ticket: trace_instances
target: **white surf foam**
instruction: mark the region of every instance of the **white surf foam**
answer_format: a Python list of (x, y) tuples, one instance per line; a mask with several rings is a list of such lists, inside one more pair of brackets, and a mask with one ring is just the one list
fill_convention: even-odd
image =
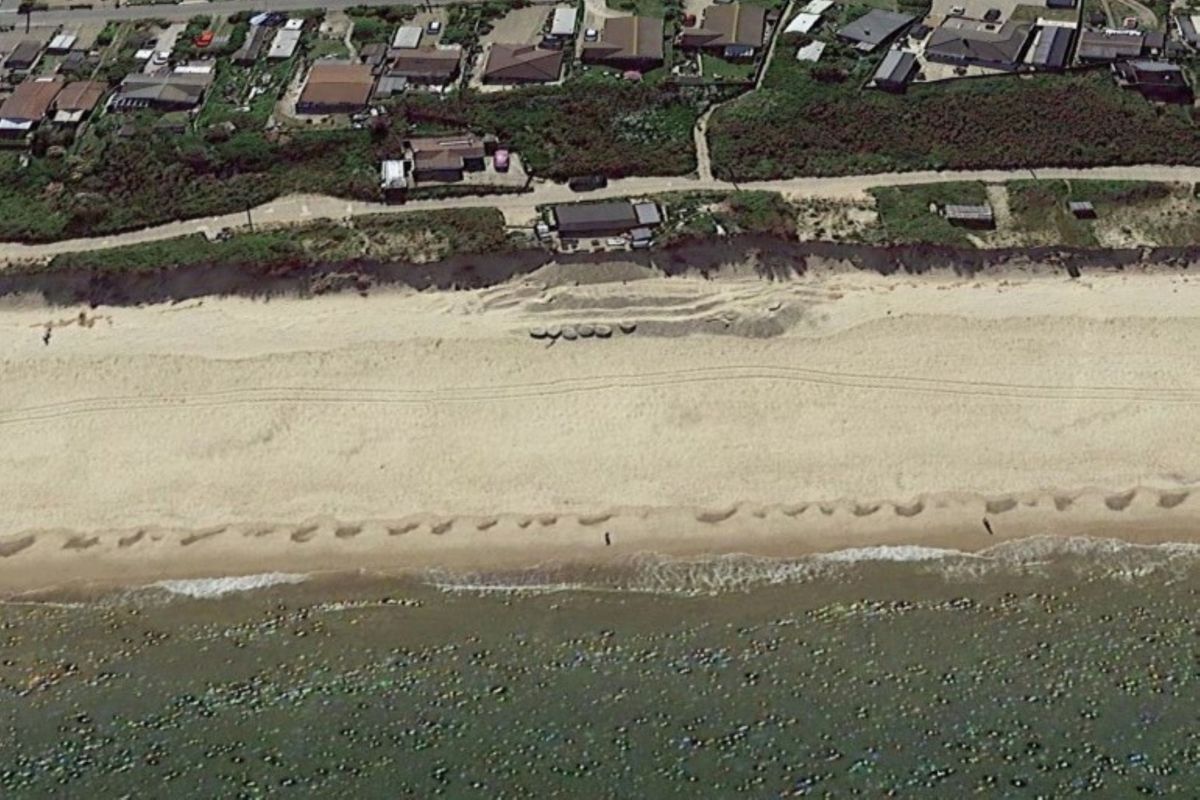
[(262, 589), (277, 585), (300, 583), (308, 579), (306, 575), (287, 573), (263, 573), (241, 576), (179, 580), (164, 580), (151, 584), (148, 588), (161, 589), (170, 593), (199, 599), (220, 597), (228, 594)]

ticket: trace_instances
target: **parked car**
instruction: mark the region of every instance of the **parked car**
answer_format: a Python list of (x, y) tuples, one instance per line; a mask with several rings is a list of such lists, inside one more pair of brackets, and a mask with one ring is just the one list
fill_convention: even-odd
[(599, 32), (597, 29), (589, 28), (585, 30), (584, 39), (585, 42), (594, 42), (598, 41), (599, 37)]
[(688, 28), (696, 26), (697, 22), (697, 16), (693, 13), (688, 13), (684, 15), (682, 22), (683, 26)]
[(568, 180), (568, 186), (572, 191), (581, 192), (596, 190), (607, 186), (607, 178), (602, 175), (577, 176)]
[(195, 38), (194, 45), (198, 48), (205, 48), (211, 45), (214, 38), (214, 32), (211, 30), (206, 30)]
[(959, 6), (953, 6), (950, 11), (950, 16), (961, 16), (965, 15), (965, 7)]
[(510, 164), (510, 158), (509, 151), (505, 149), (499, 149), (494, 152), (493, 163), (494, 169), (498, 172), (508, 172)]
[(442, 23), (437, 20), (433, 20), (428, 23), (426, 30), (429, 35), (435, 35), (439, 34), (442, 28)]
[(170, 53), (165, 51), (156, 51), (152, 58), (152, 64), (156, 66), (161, 66), (166, 65), (169, 61)]

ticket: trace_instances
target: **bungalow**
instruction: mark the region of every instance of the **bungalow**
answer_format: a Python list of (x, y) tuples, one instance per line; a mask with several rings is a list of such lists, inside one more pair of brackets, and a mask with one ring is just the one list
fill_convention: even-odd
[(53, 120), (56, 124), (67, 125), (76, 125), (89, 115), (97, 106), (107, 90), (107, 85), (99, 81), (75, 81), (65, 85), (53, 103), (54, 115)]
[(310, 70), (308, 78), (296, 104), (296, 113), (308, 115), (349, 114), (364, 111), (373, 93), (375, 78), (369, 66), (348, 61), (322, 60), (315, 63)]
[(492, 44), (488, 51), (481, 79), (484, 84), (504, 84), (547, 83), (557, 81), (561, 74), (564, 57), (562, 49), (545, 49), (532, 45)]
[(469, 133), (442, 136), (415, 138), (408, 142), (413, 167), (412, 174), (415, 181), (460, 181), (467, 171), (482, 171), (485, 167), (486, 146), (482, 139)]
[(873, 9), (837, 31), (838, 38), (853, 45), (861, 52), (871, 52), (895, 38), (912, 24), (916, 18), (912, 15), (881, 9)]
[(395, 88), (410, 84), (429, 86), (445, 86), (451, 84), (459, 76), (462, 56), (462, 47), (456, 46), (430, 47), (396, 50), (380, 83), (380, 93), (384, 93), (384, 83), (388, 85), (387, 95), (393, 93)]
[(678, 41), (680, 48), (706, 51), (727, 59), (753, 59), (763, 44), (766, 24), (766, 11), (762, 6), (731, 3), (726, 5), (710, 5), (704, 12), (703, 24), (699, 27), (682, 29)]
[(251, 26), (248, 31), (241, 47), (233, 53), (231, 59), (234, 64), (240, 66), (253, 66), (258, 60), (268, 45), (268, 40), (273, 29), (262, 24), (261, 26)]
[(604, 23), (600, 37), (596, 42), (584, 42), (581, 52), (581, 60), (585, 63), (605, 65), (621, 70), (649, 71), (662, 65), (664, 58), (664, 24), (662, 18), (641, 16), (631, 16), (607, 19)]
[(1119, 86), (1136, 90), (1149, 100), (1174, 103), (1189, 104), (1193, 103), (1193, 91), (1186, 79), (1184, 72), (1178, 65), (1166, 62), (1142, 60), (1135, 60), (1113, 65), (1112, 69)]
[(1106, 30), (1100, 31), (1086, 30), (1081, 33), (1077, 53), (1078, 60), (1082, 62), (1103, 63), (1138, 58), (1142, 53), (1144, 42), (1144, 34), (1140, 31)]
[(282, 28), (276, 34), (272, 41), (267, 53), (267, 60), (285, 60), (292, 57), (298, 48), (303, 34), (302, 29), (292, 28)]
[(176, 71), (163, 74), (148, 74), (141, 72), (130, 73), (122, 81), (111, 103), (112, 109), (121, 111), (148, 108), (161, 111), (184, 111), (194, 109), (202, 103), (206, 92), (213, 82), (214, 76), (211, 71)]
[(4, 67), (11, 71), (30, 71), (40, 60), (43, 49), (43, 43), (36, 40), (22, 40), (14, 48), (4, 62)]
[(600, 202), (554, 205), (552, 212), (559, 237), (568, 239), (624, 235), (638, 229), (648, 229), (661, 223), (661, 214), (656, 204), (648, 202), (635, 204), (627, 201)]
[(889, 50), (885, 55), (873, 77), (875, 87), (889, 92), (903, 92), (917, 70), (917, 62), (914, 53), (897, 50)]
[(64, 85), (63, 78), (57, 77), (30, 78), (17, 85), (13, 92), (0, 106), (0, 137), (9, 138), (23, 137), (35, 128), (47, 115), (56, 97)]
[(1061, 70), (1065, 68), (1069, 60), (1074, 31), (1072, 28), (1057, 26), (1041, 27), (1035, 38), (1029, 62), (1032, 66), (1047, 70)]
[(1015, 70), (1019, 66), (1031, 33), (1030, 26), (1009, 21), (998, 27), (993, 24), (960, 18), (950, 18), (931, 33), (925, 48), (925, 56), (930, 61), (952, 64), (977, 66), (1000, 70)]

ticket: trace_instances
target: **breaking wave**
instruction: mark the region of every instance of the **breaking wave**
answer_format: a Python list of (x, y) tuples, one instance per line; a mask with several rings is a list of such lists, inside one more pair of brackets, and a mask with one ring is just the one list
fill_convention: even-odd
[(156, 582), (145, 587), (151, 589), (159, 589), (169, 593), (196, 599), (215, 598), (234, 593), (253, 591), (279, 585), (301, 583), (308, 579), (306, 575), (290, 573), (262, 573), (242, 576), (180, 580), (165, 580)]

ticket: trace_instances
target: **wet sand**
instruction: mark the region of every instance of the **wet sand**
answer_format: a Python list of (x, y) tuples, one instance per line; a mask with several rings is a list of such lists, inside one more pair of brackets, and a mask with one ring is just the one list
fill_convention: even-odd
[[(627, 559), (639, 552), (792, 554), (885, 544), (978, 549), (1029, 535), (1112, 535), (1140, 541), (1195, 540), (1200, 506), (1200, 375), (1192, 367), (1200, 340), (1200, 290), (1182, 273), (1112, 273), (1071, 281), (1051, 274), (893, 277), (828, 269), (778, 283), (731, 271), (714, 280), (657, 277), (642, 267), (549, 268), (501, 286), (469, 292), (394, 292), (313, 299), (214, 299), (136, 308), (50, 308), (35, 302), (9, 302), (0, 311), (0, 584), (10, 592), (78, 581), (122, 582), (269, 571), (397, 571), (434, 566), (475, 570), (562, 561)], [(532, 338), (533, 328), (575, 332), (575, 340)]]

